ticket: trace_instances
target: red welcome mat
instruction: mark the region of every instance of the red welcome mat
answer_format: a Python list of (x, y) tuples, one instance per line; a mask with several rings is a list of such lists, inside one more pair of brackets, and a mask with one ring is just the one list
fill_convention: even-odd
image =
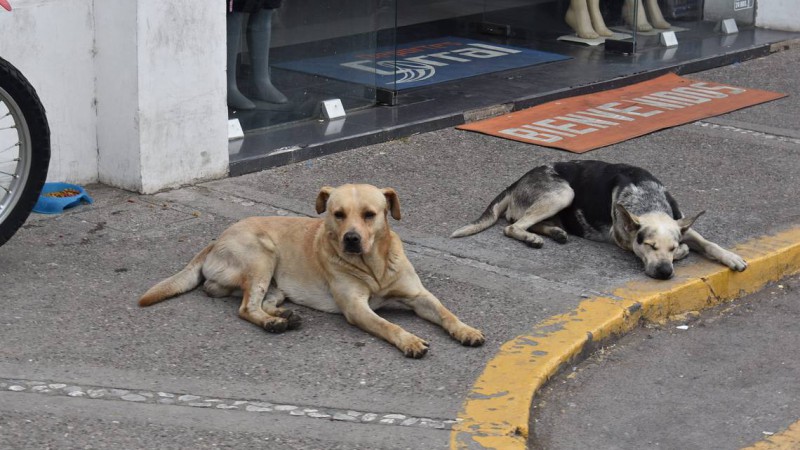
[(581, 153), (647, 134), (652, 132), (784, 97), (786, 94), (737, 87), (716, 83), (691, 80), (674, 74), (667, 74), (651, 80), (621, 88), (559, 100), (498, 117), (463, 125), (457, 128), (491, 135), (528, 143)]

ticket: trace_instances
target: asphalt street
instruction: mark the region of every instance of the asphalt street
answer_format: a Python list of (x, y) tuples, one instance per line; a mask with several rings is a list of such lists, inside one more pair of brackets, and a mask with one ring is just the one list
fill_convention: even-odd
[(800, 419), (800, 386), (797, 382), (800, 361), (800, 277), (794, 276), (768, 286), (760, 292), (698, 314), (693, 314), (662, 324), (649, 324), (632, 332), (551, 381), (534, 403), (531, 448), (552, 449), (629, 449), (664, 448), (740, 449), (780, 432)]
[[(33, 216), (14, 238), (0, 249), (0, 448), (214, 448), (219, 447), (413, 449), (449, 448), (451, 429), (477, 377), (502, 344), (553, 315), (567, 313), (588, 296), (605, 294), (630, 281), (648, 281), (635, 257), (612, 246), (573, 238), (564, 246), (547, 241), (542, 249), (532, 249), (502, 235), (501, 224), (471, 238), (449, 239), (451, 231), (477, 217), (496, 194), (536, 164), (578, 158), (633, 163), (649, 169), (668, 186), (687, 214), (708, 210), (695, 229), (725, 247), (800, 225), (796, 175), (800, 169), (800, 87), (796, 76), (800, 51), (793, 50), (689, 76), (696, 78), (788, 93), (783, 99), (634, 139), (580, 156), (453, 129), (437, 131), (255, 173), (144, 196), (100, 185), (86, 186), (96, 203), (56, 216)], [(464, 348), (440, 329), (406, 312), (386, 312), (381, 315), (429, 341), (432, 350), (421, 360), (406, 359), (395, 348), (351, 326), (341, 317), (291, 305), (305, 320), (301, 330), (271, 335), (237, 317), (238, 299), (210, 299), (198, 290), (143, 310), (135, 302), (148, 287), (181, 269), (191, 257), (234, 221), (253, 215), (316, 215), (313, 204), (320, 186), (360, 181), (398, 190), (403, 219), (393, 224), (425, 286), (465, 322), (482, 330), (488, 339), (482, 348)], [(679, 271), (702, 260), (694, 254), (676, 265)]]

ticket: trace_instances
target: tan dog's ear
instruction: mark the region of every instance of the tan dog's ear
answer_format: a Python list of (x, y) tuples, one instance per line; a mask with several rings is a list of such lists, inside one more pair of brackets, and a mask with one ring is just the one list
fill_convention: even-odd
[(617, 217), (622, 220), (624, 230), (630, 233), (638, 231), (641, 225), (637, 217), (629, 212), (627, 210), (622, 204), (616, 203), (615, 207), (617, 212)]
[(387, 201), (387, 207), (390, 212), (392, 217), (396, 220), (400, 220), (401, 218), (399, 199), (398, 195), (394, 189), (390, 188), (383, 188), (382, 191)]
[(334, 189), (333, 187), (326, 186), (321, 188), (316, 200), (316, 211), (319, 215), (326, 211), (327, 202), (329, 197), (331, 193)]
[(684, 218), (677, 220), (677, 224), (679, 225), (681, 230), (681, 234), (684, 234), (693, 224), (697, 219), (705, 213), (705, 210), (700, 212), (693, 217), (689, 218), (684, 217)]

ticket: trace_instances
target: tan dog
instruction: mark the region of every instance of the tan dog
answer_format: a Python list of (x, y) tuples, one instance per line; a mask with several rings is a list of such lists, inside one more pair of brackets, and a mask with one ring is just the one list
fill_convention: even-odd
[(343, 314), (348, 322), (393, 344), (408, 357), (421, 358), (429, 350), (427, 342), (378, 316), (374, 310), (384, 306), (395, 306), (412, 310), (421, 317), (443, 327), (455, 339), (466, 346), (480, 346), (485, 340), (481, 332), (463, 323), (423, 286), (413, 267), (405, 256), (399, 236), (390, 229), (388, 215), (400, 220), (399, 198), (392, 188), (381, 189), (368, 185), (344, 185), (337, 188), (323, 187), (316, 198), (317, 213), (329, 212), (325, 218), (254, 217), (242, 220), (225, 230), (217, 241), (207, 246), (180, 272), (152, 287), (139, 300), (140, 306), (147, 306), (195, 288), (205, 279), (204, 290), (211, 297), (228, 296), (240, 289), (244, 298), (238, 311), (241, 317), (272, 332), (280, 332), (300, 326), (300, 317), (294, 312), (277, 307), (287, 298), (295, 303), (323, 311)]

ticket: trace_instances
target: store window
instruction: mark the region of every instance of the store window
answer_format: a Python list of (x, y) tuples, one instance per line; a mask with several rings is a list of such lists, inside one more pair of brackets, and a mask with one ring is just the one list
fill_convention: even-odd
[[(263, 136), (275, 130), (286, 130), (321, 118), (320, 101), (337, 98), (348, 114), (379, 106), (402, 107), (404, 102), (438, 101), (437, 87), (506, 71), (543, 67), (533, 78), (519, 77), (517, 91), (545, 83), (553, 90), (564, 90), (580, 85), (663, 67), (673, 58), (689, 60), (725, 52), (725, 46), (735, 42), (738, 35), (722, 33), (719, 21), (732, 18), (739, 29), (753, 28), (756, 0), (329, 0), (225, 0), (234, 8), (228, 14), (230, 116), (239, 120), (246, 133), (261, 135), (262, 139), (246, 150), (251, 156), (265, 146), (271, 151), (293, 145), (302, 146), (338, 131), (332, 124), (312, 137), (307, 126), (294, 135), (284, 133), (283, 137)], [(671, 32), (683, 52), (664, 42), (664, 32)], [(367, 126), (380, 127), (391, 126), (376, 119), (373, 124), (361, 125), (354, 133), (364, 132)], [(595, 78), (586, 78), (586, 71), (597, 73)], [(398, 114), (384, 114), (392, 120)]]
[(230, 6), (227, 15), (228, 37), (228, 104), (231, 118), (237, 118), (247, 133), (319, 117), (319, 102), (326, 99), (340, 99), (345, 110), (350, 111), (374, 105), (376, 101), (375, 75), (367, 73), (356, 80), (336, 73), (319, 74), (314, 68), (325, 65), (330, 58), (340, 55), (356, 55), (361, 59), (371, 59), (379, 46), (393, 47), (395, 2), (360, 0), (332, 0), (328, 1), (306, 0), (226, 0)]

